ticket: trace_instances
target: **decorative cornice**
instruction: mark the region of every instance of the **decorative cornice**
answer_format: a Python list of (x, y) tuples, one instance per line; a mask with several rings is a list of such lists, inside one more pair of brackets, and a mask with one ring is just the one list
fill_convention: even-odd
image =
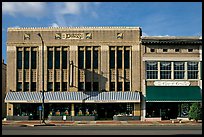
[(106, 27), (107, 26), (103, 26), (99, 27), (29, 27), (15, 28), (11, 28), (13, 27), (8, 28), (8, 31), (57, 31), (72, 30), (107, 30), (105, 29), (110, 30), (125, 29), (125, 30), (134, 29), (138, 30), (141, 28), (139, 27), (130, 27), (126, 26), (128, 27), (123, 26), (111, 27), (112, 26)]

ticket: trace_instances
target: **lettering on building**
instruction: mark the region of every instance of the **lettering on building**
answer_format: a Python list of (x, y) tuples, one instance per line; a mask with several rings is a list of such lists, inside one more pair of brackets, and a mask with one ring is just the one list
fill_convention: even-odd
[(190, 86), (190, 82), (186, 81), (155, 81), (154, 84), (156, 86)]

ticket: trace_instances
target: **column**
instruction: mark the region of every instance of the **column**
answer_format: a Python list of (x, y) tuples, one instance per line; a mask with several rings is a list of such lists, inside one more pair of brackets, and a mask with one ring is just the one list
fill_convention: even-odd
[(71, 104), (71, 116), (75, 116), (74, 105), (75, 104)]
[(7, 116), (13, 116), (13, 104), (9, 103), (7, 103)]

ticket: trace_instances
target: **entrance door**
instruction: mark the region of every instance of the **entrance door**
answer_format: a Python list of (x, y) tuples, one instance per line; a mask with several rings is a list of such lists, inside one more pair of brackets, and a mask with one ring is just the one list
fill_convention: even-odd
[(99, 104), (97, 105), (98, 119), (103, 120), (112, 120), (113, 118), (113, 114), (114, 116), (112, 108), (112, 104), (108, 104), (104, 103), (105, 104)]

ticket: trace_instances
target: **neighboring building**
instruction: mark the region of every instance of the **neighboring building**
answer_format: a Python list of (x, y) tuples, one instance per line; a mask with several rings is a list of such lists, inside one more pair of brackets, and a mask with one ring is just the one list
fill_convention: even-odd
[(98, 119), (113, 119), (113, 115), (121, 115), (126, 114), (130, 116), (134, 119), (142, 120), (149, 117), (160, 117), (163, 119), (167, 119), (179, 117), (187, 117), (187, 112), (191, 103), (196, 102), (202, 102), (201, 91), (202, 93), (202, 77), (201, 73), (202, 61), (202, 38), (196, 37), (141, 37), (141, 28), (137, 27), (63, 27), (51, 28), (9, 28), (7, 40), (7, 66), (8, 64), (7, 77), (7, 90), (8, 92), (5, 101), (7, 104), (7, 117), (30, 115), (31, 113), (37, 120), (40, 114), (39, 107), (42, 103), (42, 92), (44, 88), (45, 114), (46, 119), (50, 113), (55, 114), (61, 112), (61, 114), (66, 112), (73, 116), (90, 114), (96, 111), (98, 115)]
[(3, 59), (2, 62), (2, 119), (6, 117), (6, 105), (4, 101), (6, 94), (6, 65)]
[[(136, 120), (141, 118), (140, 104), (141, 80), (140, 82), (141, 72), (140, 66), (141, 58), (140, 48), (141, 46), (141, 29), (138, 27), (61, 27), (57, 28), (8, 28), (7, 44), (8, 80), (9, 82), (7, 87), (8, 91), (6, 100), (8, 110), (7, 115), (9, 116), (28, 115), (33, 114), (37, 120), (39, 113), (39, 107), (42, 101), (42, 95), (40, 91), (45, 90), (45, 119), (52, 112), (60, 111), (61, 113), (66, 111), (73, 116), (78, 115), (81, 110), (84, 115), (88, 110), (90, 115), (94, 110), (97, 111), (99, 119), (112, 119), (114, 115), (121, 114), (128, 114), (133, 115)], [(44, 73), (44, 78), (42, 77)]]
[(202, 102), (202, 96), (201, 98), (202, 88), (202, 72), (201, 73), (202, 67), (202, 38), (198, 37), (143, 37), (142, 40), (143, 49), (142, 50), (142, 68), (146, 71), (142, 75), (143, 86), (142, 91), (144, 93), (145, 101), (142, 102), (142, 108), (146, 108), (146, 117), (160, 117), (163, 119), (168, 119), (180, 117), (188, 117), (188, 113), (191, 103), (196, 102)]

